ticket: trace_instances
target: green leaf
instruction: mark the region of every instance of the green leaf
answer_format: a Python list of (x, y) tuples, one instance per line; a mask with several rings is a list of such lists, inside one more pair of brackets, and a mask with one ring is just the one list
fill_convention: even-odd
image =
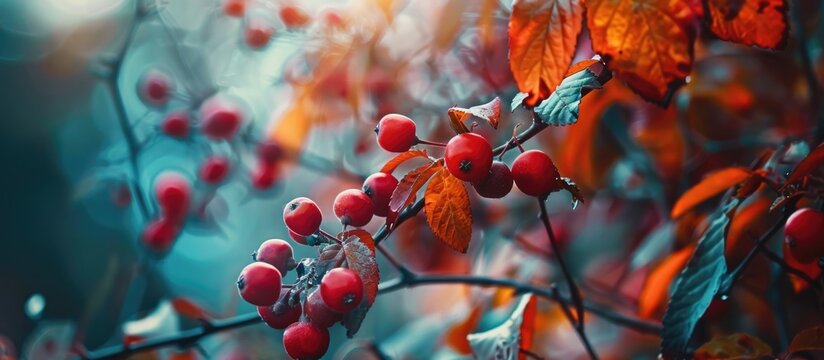
[(731, 216), (740, 203), (739, 199), (733, 198), (725, 203), (722, 208), (715, 213), (708, 228), (700, 239), (692, 256), (684, 269), (676, 279), (668, 306), (662, 322), (663, 328), (662, 334), (661, 353), (664, 359), (683, 359), (687, 346), (698, 320), (703, 316), (720, 287), (723, 277), (727, 270), (724, 254), (725, 241), (729, 227)]
[(589, 67), (581, 71), (574, 73), (565, 78), (554, 92), (545, 100), (537, 106), (534, 110), (539, 119), (546, 124), (556, 126), (564, 126), (573, 124), (578, 121), (580, 102), (584, 95), (593, 89), (601, 89), (606, 81)]

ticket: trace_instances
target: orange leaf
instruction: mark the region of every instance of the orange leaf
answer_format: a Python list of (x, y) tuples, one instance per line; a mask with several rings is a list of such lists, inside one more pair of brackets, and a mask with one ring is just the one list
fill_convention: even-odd
[(588, 68), (595, 64), (600, 63), (600, 60), (594, 59), (587, 59), (576, 63), (569, 67), (564, 77), (569, 77), (569, 76)]
[(465, 133), (469, 132), (464, 123), (465, 120), (471, 116), (474, 116), (486, 120), (493, 128), (497, 129), (499, 120), (501, 113), (501, 102), (499, 97), (495, 97), (493, 100), (485, 104), (474, 106), (468, 109), (457, 107), (453, 107), (448, 110), (448, 114), (451, 120), (450, 124), (457, 133)]
[[(772, 200), (761, 197), (755, 201), (737, 210), (735, 216), (732, 218), (725, 243), (725, 253), (730, 263), (737, 246), (745, 239), (755, 240), (748, 234), (751, 232), (759, 233), (754, 230), (758, 227), (759, 223), (763, 223), (769, 211)], [(741, 247), (749, 249), (752, 245), (752, 241), (744, 241), (745, 246)]]
[(673, 207), (671, 213), (671, 218), (677, 218), (701, 203), (740, 183), (748, 178), (751, 173), (749, 169), (738, 167), (730, 167), (713, 173), (703, 179), (697, 184), (683, 193)]
[(171, 303), (176, 312), (181, 315), (185, 316), (192, 319), (206, 319), (209, 317), (204, 310), (199, 306), (193, 302), (185, 298), (177, 297), (172, 299)]
[(434, 24), (435, 33), (433, 41), (434, 49), (440, 52), (450, 49), (457, 37), (463, 24), (460, 14), (464, 14), (471, 2), (463, 1), (446, 1), (440, 13), (440, 18), (436, 25)]
[(426, 164), (413, 170), (408, 173), (400, 180), (398, 185), (391, 195), (389, 204), (390, 212), (387, 217), (387, 224), (392, 225), (396, 219), (399, 212), (414, 201), (416, 193), (426, 182), (434, 174), (442, 168), (441, 162), (433, 162), (435, 163)]
[(681, 271), (685, 267), (693, 252), (695, 245), (690, 245), (672, 254), (667, 258), (662, 261), (651, 270), (639, 295), (638, 302), (638, 313), (640, 317), (649, 319), (654, 317), (663, 310), (669, 295), (669, 288), (672, 282)]
[(783, 48), (786, 44), (788, 36), (787, 15), (786, 17), (787, 5), (786, 0), (710, 0), (708, 4), (709, 13), (712, 21), (710, 29), (721, 39), (739, 43), (750, 46), (754, 45), (759, 47), (772, 49)]
[(645, 99), (661, 104), (667, 103), (674, 87), (682, 85), (692, 66), (693, 43), (695, 34), (691, 25), (696, 15), (684, 0), (586, 0), (587, 10), (587, 23), (591, 36), (593, 48), (616, 74), (620, 78)]
[(785, 188), (789, 185), (799, 181), (803, 178), (824, 165), (824, 145), (820, 145), (815, 149), (806, 157), (797, 164), (785, 182), (784, 186), (781, 188)]
[(567, 71), (576, 49), (578, 35), (581, 31), (583, 8), (578, 0), (517, 0), (513, 4), (509, 27), (510, 55), (510, 67), (519, 90), (530, 95), (524, 102), (531, 107), (548, 97), (560, 83)]
[(824, 326), (815, 326), (798, 332), (793, 339), (786, 353), (791, 354), (802, 351), (809, 351), (824, 350)]
[(288, 108), (274, 127), (269, 133), (269, 137), (277, 143), (281, 145), (283, 149), (291, 155), (295, 156), (300, 152), (305, 141), (309, 134), (312, 125), (310, 119), (309, 108), (311, 105), (309, 99), (306, 95), (300, 95), (296, 101)]
[(742, 360), (751, 359), (753, 360), (767, 357), (772, 358), (772, 350), (770, 346), (757, 337), (743, 333), (738, 333), (723, 337), (716, 337), (695, 350), (694, 357), (695, 360), (734, 359)]
[[(520, 350), (531, 350), (533, 343), (535, 330), (537, 313), (537, 296), (530, 296), (530, 297), (522, 315), (522, 320), (520, 328)], [(526, 358), (522, 352), (518, 359), (524, 359)]]
[(458, 353), (463, 355), (467, 355), (471, 354), (471, 348), (467, 336), (476, 329), (481, 317), (483, 313), (480, 306), (476, 306), (472, 310), (467, 318), (463, 321), (456, 323), (448, 329), (445, 334), (445, 343)]
[[(811, 278), (814, 279), (818, 279), (821, 275), (822, 271), (816, 262), (806, 263), (802, 263), (790, 254), (788, 246), (786, 242), (783, 242), (783, 260), (790, 266), (803, 272)], [(795, 292), (800, 293), (809, 288), (810, 284), (802, 278), (792, 273), (788, 273), (788, 276)]]
[(468, 194), (463, 182), (450, 174), (447, 169), (441, 167), (439, 172), (435, 174), (425, 192), (425, 213), (427, 221), (438, 239), (457, 251), (465, 253), (471, 240), (472, 228), (472, 217)]
[(391, 174), (403, 163), (413, 158), (418, 157), (429, 158), (425, 150), (410, 150), (405, 152), (404, 152), (397, 155), (385, 163), (380, 172)]

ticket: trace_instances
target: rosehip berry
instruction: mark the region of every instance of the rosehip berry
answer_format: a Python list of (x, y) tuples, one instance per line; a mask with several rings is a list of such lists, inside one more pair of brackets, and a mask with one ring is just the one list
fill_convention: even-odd
[(189, 132), (190, 123), (188, 114), (184, 112), (173, 112), (166, 116), (161, 125), (161, 129), (166, 135), (177, 138), (184, 138), (188, 136)]
[(319, 291), (313, 291), (307, 298), (305, 302), (303, 311), (312, 323), (323, 328), (329, 328), (337, 322), (341, 320), (342, 316), (341, 314), (330, 309), (323, 300)]
[(253, 255), (253, 260), (267, 263), (277, 268), (282, 275), (288, 273), (290, 262), (294, 262), (293, 257), (293, 249), (289, 243), (280, 239), (272, 239), (264, 241)]
[(246, 0), (224, 0), (223, 5), (223, 10), (226, 15), (234, 17), (241, 17), (244, 15), (246, 7)]
[(493, 152), (490, 144), (485, 138), (477, 134), (471, 133), (465, 133), (454, 136), (448, 143), (445, 149), (444, 157), (447, 168), (453, 176), (461, 180), (471, 182), (476, 182), (484, 179), (489, 173), (492, 163)]
[(305, 11), (298, 7), (293, 5), (283, 5), (280, 9), (279, 14), (280, 18), (286, 27), (290, 29), (295, 29), (304, 27), (309, 24), (310, 20), (309, 15)]
[(210, 185), (214, 185), (222, 182), (228, 173), (230, 168), (230, 160), (224, 156), (216, 155), (208, 157), (201, 167), (199, 173), (201, 180)]
[(263, 163), (268, 164), (274, 164), (278, 162), (283, 155), (283, 149), (278, 143), (273, 140), (268, 140), (258, 144), (256, 151), (258, 159)]
[(372, 201), (367, 194), (360, 190), (356, 189), (345, 190), (338, 194), (334, 201), (333, 207), (334, 213), (339, 219), (343, 225), (358, 227), (366, 225), (371, 219), (373, 215), (373, 208)]
[(307, 244), (307, 236), (300, 235), (289, 229), (287, 229), (288, 232), (291, 239), (300, 244), (305, 245)]
[(529, 150), (519, 155), (513, 163), (511, 171), (516, 186), (524, 193), (531, 196), (545, 196), (554, 191), (559, 190), (559, 174), (557, 169), (548, 155), (541, 151), (537, 150)]
[(387, 216), (392, 193), (393, 193), (399, 182), (395, 177), (390, 174), (380, 172), (371, 175), (364, 181), (362, 191), (371, 198), (372, 202), (374, 215), (383, 217)]
[(138, 84), (138, 93), (140, 98), (146, 105), (153, 106), (163, 106), (168, 102), (173, 85), (172, 79), (165, 73), (156, 69), (152, 69), (144, 74)]
[(155, 186), (155, 195), (161, 210), (163, 217), (175, 222), (182, 221), (187, 214), (191, 197), (191, 188), (189, 180), (179, 173), (173, 172), (167, 172), (160, 175), (156, 181)]
[(283, 214), (283, 219), (288, 229), (299, 235), (308, 236), (317, 232), (322, 221), (322, 214), (317, 204), (313, 201), (305, 197), (299, 197), (291, 201), (285, 206)]
[(327, 352), (329, 344), (329, 334), (327, 329), (320, 327), (308, 322), (296, 322), (285, 329), (283, 336), (283, 346), (287, 353), (291, 358), (304, 360), (305, 359), (319, 359)]
[(203, 106), (201, 110), (202, 128), (203, 133), (209, 138), (213, 140), (221, 140), (228, 139), (234, 136), (241, 124), (243, 115), (241, 110), (235, 106), (224, 101), (213, 101)]
[(508, 194), (511, 190), (513, 185), (513, 178), (512, 173), (506, 164), (498, 161), (494, 161), (491, 167), (489, 174), (482, 180), (472, 184), (478, 194), (483, 197), (488, 198), (501, 198)]
[(268, 164), (260, 164), (250, 175), (251, 183), (254, 188), (260, 190), (265, 190), (270, 188), (275, 182), (277, 178), (278, 170), (276, 166)]
[(810, 263), (819, 258), (824, 256), (824, 213), (810, 208), (797, 209), (787, 220), (784, 228), (785, 240), (791, 253), (799, 262), (806, 263)]
[(288, 298), (289, 292), (284, 290), (281, 294), (277, 302), (271, 306), (258, 306), (258, 313), (262, 320), (270, 327), (274, 329), (284, 329), (290, 325), (298, 321), (302, 313), (301, 307), (298, 303), (296, 306), (289, 306), (287, 296)]
[(144, 230), (142, 234), (141, 239), (146, 247), (147, 248), (155, 252), (161, 253), (167, 251), (175, 241), (179, 233), (180, 229), (176, 222), (165, 219), (159, 219), (150, 223)]
[(377, 141), (380, 147), (389, 152), (404, 152), (417, 143), (418, 139), (416, 135), (416, 125), (413, 120), (403, 115), (397, 114), (388, 114), (381, 119), (375, 129), (377, 136)]
[(237, 283), (238, 290), (241, 297), (249, 303), (258, 306), (271, 306), (278, 300), (281, 290), (281, 281), (282, 277), (279, 271), (273, 266), (269, 264), (261, 262), (256, 262), (246, 266), (240, 273)]
[(320, 288), (321, 297), (326, 305), (332, 310), (341, 313), (346, 313), (357, 307), (363, 299), (363, 283), (359, 275), (355, 272), (346, 268), (335, 268), (326, 273), (321, 281)]
[(269, 42), (275, 30), (273, 26), (261, 20), (253, 20), (248, 22), (245, 31), (245, 41), (248, 46), (253, 49), (260, 49), (266, 46)]

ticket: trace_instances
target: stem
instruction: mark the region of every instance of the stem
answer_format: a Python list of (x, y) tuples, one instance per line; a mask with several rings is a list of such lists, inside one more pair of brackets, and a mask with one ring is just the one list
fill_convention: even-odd
[(446, 145), (445, 143), (430, 141), (421, 139), (417, 139), (417, 143), (419, 144), (423, 144), (428, 145), (440, 147), (446, 147)]
[(493, 155), (497, 155), (503, 152), (513, 148), (517, 147), (522, 143), (530, 139), (539, 133), (543, 130), (549, 126), (542, 122), (534, 121), (530, 127), (516, 137), (515, 138), (516, 142), (510, 141), (498, 147), (493, 150)]

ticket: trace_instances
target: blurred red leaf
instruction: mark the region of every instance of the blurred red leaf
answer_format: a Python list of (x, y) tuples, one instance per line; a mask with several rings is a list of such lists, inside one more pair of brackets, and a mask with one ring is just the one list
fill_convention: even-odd
[(455, 324), (448, 328), (445, 334), (445, 343), (458, 353), (463, 355), (467, 355), (471, 354), (471, 348), (467, 338), (470, 333), (476, 329), (484, 310), (479, 306), (475, 306), (471, 311), (469, 315), (466, 319)]
[(176, 297), (171, 300), (171, 304), (177, 313), (186, 317), (197, 320), (209, 318), (208, 314), (198, 305), (193, 302), (192, 301), (182, 297)]
[(439, 172), (435, 174), (425, 192), (425, 214), (430, 227), (440, 240), (459, 252), (465, 253), (471, 240), (472, 230), (472, 217), (468, 194), (463, 181), (456, 178), (445, 168), (441, 167)]
[(719, 360), (724, 359), (755, 360), (767, 357), (772, 358), (772, 348), (757, 337), (743, 333), (738, 333), (723, 337), (716, 337), (695, 350), (694, 357), (695, 360)]
[(392, 174), (400, 165), (409, 160), (418, 157), (429, 159), (426, 150), (417, 150), (413, 149), (399, 154), (395, 156), (384, 164), (380, 171), (384, 173)]
[(641, 0), (616, 1), (610, 0), (586, 0), (587, 10), (587, 22), (594, 50), (603, 57), (608, 66), (626, 83), (646, 100), (662, 104), (668, 102), (672, 90), (675, 86), (683, 84), (685, 77), (691, 72), (694, 35), (692, 24), (696, 15), (684, 0), (665, 0), (661, 1)]
[(814, 171), (824, 166), (824, 145), (820, 145), (809, 154), (809, 155), (799, 162), (790, 174), (784, 184), (782, 189), (792, 184), (797, 182)]
[(710, 174), (695, 185), (682, 194), (673, 207), (671, 211), (671, 218), (677, 218), (698, 205), (747, 179), (751, 174), (750, 170), (740, 167), (730, 167)]
[(787, 352), (791, 354), (802, 351), (807, 351), (824, 350), (824, 326), (816, 326), (801, 331), (797, 333), (791, 342)]
[(655, 317), (663, 310), (669, 295), (669, 289), (672, 282), (686, 265), (692, 254), (696, 245), (690, 245), (672, 254), (657, 265), (651, 270), (638, 297), (638, 313), (640, 317), (649, 319)]
[[(783, 260), (790, 266), (801, 271), (813, 279), (818, 279), (821, 275), (822, 271), (820, 266), (818, 266), (817, 262), (805, 263), (800, 262), (791, 255), (787, 243), (783, 242)], [(795, 292), (800, 293), (804, 291), (810, 287), (810, 284), (802, 278), (792, 273), (788, 273), (788, 276)]]
[(551, 94), (566, 74), (576, 49), (578, 35), (581, 31), (583, 8), (579, 0), (518, 0), (513, 3), (509, 29), (510, 49), (510, 66), (519, 90), (530, 95), (524, 102), (530, 106), (535, 106)]
[(712, 22), (710, 28), (721, 39), (739, 43), (750, 46), (755, 45), (763, 48), (774, 49), (784, 47), (788, 37), (788, 31), (786, 11), (788, 7), (785, 0), (710, 0), (707, 5)]

